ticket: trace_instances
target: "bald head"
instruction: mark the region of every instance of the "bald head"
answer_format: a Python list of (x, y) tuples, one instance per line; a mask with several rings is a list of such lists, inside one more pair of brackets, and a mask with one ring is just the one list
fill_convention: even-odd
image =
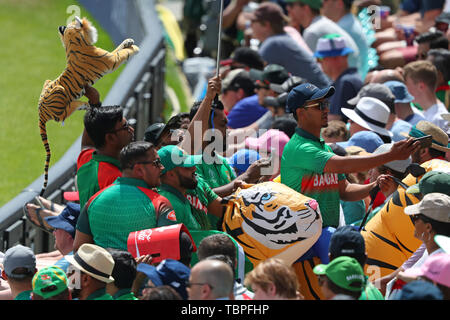
[(189, 295), (190, 299), (215, 299), (223, 297), (228, 297), (233, 293), (234, 280), (233, 271), (229, 265), (219, 260), (202, 260), (195, 265), (191, 270), (190, 279), (190, 284), (204, 284), (202, 288), (197, 288), (191, 287), (189, 290)]

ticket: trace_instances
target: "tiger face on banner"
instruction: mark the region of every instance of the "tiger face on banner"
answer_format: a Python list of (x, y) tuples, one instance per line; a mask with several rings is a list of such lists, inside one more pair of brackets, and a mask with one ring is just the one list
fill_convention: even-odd
[(322, 221), (317, 201), (307, 197), (282, 184), (274, 182), (266, 182), (243, 189), (238, 189), (234, 195), (225, 199), (227, 208), (224, 216), (223, 229), (237, 240), (242, 246), (247, 256), (255, 266), (261, 261), (279, 254), (291, 246), (320, 233), (322, 226)]
[(75, 16), (75, 20), (66, 26), (60, 26), (58, 30), (66, 55), (66, 68), (56, 80), (45, 80), (38, 103), (40, 135), (46, 151), (46, 157), (44, 171), (44, 182), (40, 195), (42, 196), (46, 189), (48, 181), (48, 172), (51, 154), (47, 136), (46, 123), (50, 120), (63, 121), (75, 111), (88, 103), (77, 100), (85, 94), (87, 87), (91, 86), (106, 74), (115, 70), (124, 62), (140, 50), (135, 44), (133, 39), (126, 39), (115, 49), (111, 53), (93, 45), (97, 40), (97, 31), (86, 18), (81, 19)]

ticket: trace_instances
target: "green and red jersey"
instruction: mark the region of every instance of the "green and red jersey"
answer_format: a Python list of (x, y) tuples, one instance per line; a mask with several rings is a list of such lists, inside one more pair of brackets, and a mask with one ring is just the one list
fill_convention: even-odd
[(83, 208), (87, 201), (98, 191), (112, 184), (117, 178), (122, 176), (122, 172), (120, 170), (120, 163), (117, 159), (107, 156), (98, 154), (97, 152), (92, 149), (84, 149), (80, 154), (77, 161), (77, 166), (79, 166), (77, 173), (77, 186), (79, 195), (80, 207)]
[(280, 166), (281, 182), (300, 193), (317, 200), (322, 216), (324, 227), (330, 226), (337, 227), (339, 222), (340, 205), (339, 186), (339, 181), (344, 180), (345, 174), (327, 173), (323, 172), (326, 163), (331, 157), (335, 155), (330, 147), (326, 144), (322, 138), (318, 138), (300, 128), (296, 128), (296, 132), (285, 146), (282, 157)]
[(154, 228), (178, 223), (176, 217), (174, 210), (168, 199), (150, 189), (148, 185), (142, 180), (138, 179), (119, 177), (113, 184), (103, 189), (90, 198), (88, 202), (81, 212), (76, 226), (77, 230), (92, 236), (95, 244), (105, 248), (111, 247), (127, 251), (127, 241), (129, 233), (131, 232)]

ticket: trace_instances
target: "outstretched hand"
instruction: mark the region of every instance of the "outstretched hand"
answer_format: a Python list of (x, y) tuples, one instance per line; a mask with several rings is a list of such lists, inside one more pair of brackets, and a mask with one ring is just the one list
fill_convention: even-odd
[(415, 143), (413, 138), (407, 138), (409, 139), (399, 141), (393, 144), (392, 148), (390, 151), (390, 153), (393, 158), (393, 160), (403, 160), (407, 159), (410, 155), (414, 153), (420, 149), (420, 142), (416, 141)]

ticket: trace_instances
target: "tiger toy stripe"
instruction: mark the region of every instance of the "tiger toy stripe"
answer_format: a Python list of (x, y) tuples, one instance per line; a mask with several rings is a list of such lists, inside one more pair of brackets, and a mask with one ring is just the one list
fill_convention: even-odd
[(40, 95), (38, 106), (39, 116), (39, 128), (41, 137), (46, 153), (46, 157), (44, 171), (44, 182), (40, 194), (42, 197), (48, 185), (48, 176), (51, 154), (46, 128), (46, 123), (50, 120), (54, 120), (58, 122), (63, 121), (79, 108), (87, 103), (77, 100), (85, 94), (85, 88), (92, 85), (98, 80), (106, 74), (115, 70), (124, 62), (140, 50), (135, 44), (133, 39), (125, 39), (115, 50), (109, 52), (93, 45), (97, 40), (97, 31), (86, 18), (81, 19), (75, 16), (75, 20), (66, 26), (60, 26), (58, 29), (62, 42), (66, 52), (66, 58), (67, 64), (65, 69), (57, 79), (53, 80), (46, 80)]

